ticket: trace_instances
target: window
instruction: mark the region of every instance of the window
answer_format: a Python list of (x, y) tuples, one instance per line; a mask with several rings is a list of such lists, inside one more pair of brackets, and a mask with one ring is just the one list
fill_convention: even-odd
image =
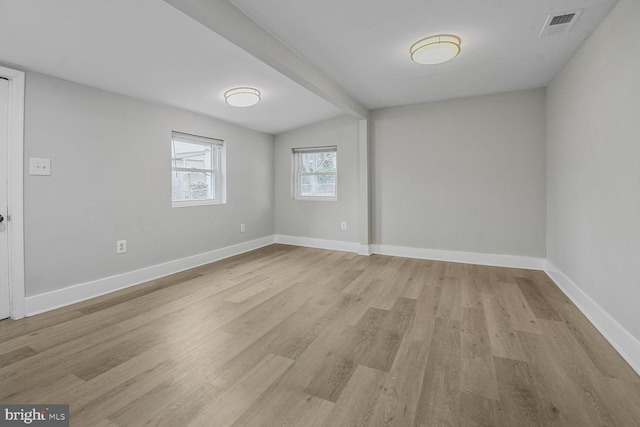
[(220, 203), (224, 203), (224, 143), (220, 140), (176, 132), (172, 132), (172, 158), (171, 162), (172, 176), (172, 207)]
[(310, 200), (337, 200), (337, 146), (330, 147), (296, 148), (292, 149), (293, 157), (293, 194), (295, 199)]

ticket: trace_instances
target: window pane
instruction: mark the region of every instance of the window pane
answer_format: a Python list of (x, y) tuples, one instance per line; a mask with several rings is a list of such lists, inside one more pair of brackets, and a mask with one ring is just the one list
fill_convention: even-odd
[(172, 167), (178, 168), (213, 169), (213, 147), (207, 144), (201, 144), (178, 141), (174, 141), (173, 144), (174, 150), (172, 160)]
[(294, 170), (292, 175), (294, 180), (294, 198), (326, 200), (337, 200), (337, 190), (336, 186), (337, 178), (337, 147), (306, 147), (308, 148), (292, 149), (294, 160), (293, 164)]
[(215, 199), (214, 188), (215, 190), (214, 174), (210, 173), (179, 171), (172, 171), (172, 201), (200, 200)]
[(336, 175), (326, 175), (318, 174), (316, 175), (308, 175), (300, 176), (300, 196), (305, 197), (335, 197), (335, 187), (336, 189), (335, 181)]
[(325, 152), (323, 153), (305, 153), (299, 154), (300, 158), (301, 170), (302, 173), (331, 172), (336, 172), (336, 164), (337, 152)]
[[(219, 196), (216, 192), (216, 182), (217, 172), (220, 168), (219, 163), (220, 147), (205, 141), (186, 139), (178, 134), (174, 134), (172, 140), (172, 202), (217, 200)], [(177, 169), (191, 169), (186, 171)]]

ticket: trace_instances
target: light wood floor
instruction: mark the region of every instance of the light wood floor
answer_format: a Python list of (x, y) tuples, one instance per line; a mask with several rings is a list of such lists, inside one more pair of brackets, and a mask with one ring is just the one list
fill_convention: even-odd
[(70, 403), (72, 426), (133, 426), (144, 425), (181, 426), (445, 426), (640, 426), (640, 379), (543, 272), (378, 256), (365, 257), (348, 253), (276, 245), (31, 318), (0, 322), (0, 403)]

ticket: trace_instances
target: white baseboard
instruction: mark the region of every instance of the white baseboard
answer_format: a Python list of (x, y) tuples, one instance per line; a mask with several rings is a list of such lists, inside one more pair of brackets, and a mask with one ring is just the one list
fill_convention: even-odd
[(371, 255), (371, 249), (370, 245), (366, 245), (360, 244), (359, 247), (358, 254), (367, 256)]
[(503, 255), (491, 255), (380, 245), (362, 245), (356, 242), (350, 242), (282, 235), (272, 235), (255, 240), (176, 260), (88, 282), (25, 298), (25, 315), (31, 316), (107, 294), (119, 290), (202, 265), (263, 247), (275, 243), (342, 251), (357, 253), (361, 255), (368, 255), (375, 253), (386, 255), (500, 266), (537, 269), (544, 270), (544, 262), (535, 258), (519, 257)]
[(275, 243), (351, 252), (363, 255), (376, 254), (443, 261), (516, 268), (544, 270), (549, 276), (631, 366), (640, 375), (640, 342), (633, 336), (563, 273), (550, 262), (540, 258), (517, 256), (473, 253), (382, 245), (362, 245), (358, 243), (281, 235), (272, 235), (251, 241), (125, 273), (104, 278), (25, 298), (26, 315), (30, 316), (73, 304), (185, 270), (257, 249)]
[(640, 373), (640, 342), (621, 325), (606, 311), (590, 297), (576, 284), (554, 265), (551, 262), (547, 261), (545, 272), (588, 319), (639, 375)]
[(275, 235), (275, 243), (307, 247), (324, 249), (360, 253), (360, 244), (356, 242), (351, 242), (321, 239), (283, 235)]
[(418, 248), (384, 245), (371, 245), (372, 253), (393, 256), (441, 261), (474, 264), (492, 266), (540, 270), (544, 270), (545, 262), (544, 258), (538, 258), (532, 257), (464, 252)]
[(274, 235), (234, 245), (192, 256), (152, 266), (129, 272), (71, 286), (61, 289), (25, 298), (26, 315), (31, 316), (103, 295), (185, 270), (257, 249), (274, 243)]

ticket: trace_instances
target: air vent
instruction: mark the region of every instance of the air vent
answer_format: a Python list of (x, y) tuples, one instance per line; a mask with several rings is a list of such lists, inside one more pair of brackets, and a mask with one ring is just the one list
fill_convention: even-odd
[(547, 36), (551, 36), (568, 33), (570, 31), (577, 20), (582, 10), (577, 10), (558, 14), (550, 15), (548, 16), (540, 34), (539, 37)]
[(551, 21), (549, 25), (550, 26), (565, 24), (570, 23), (574, 17), (576, 13), (573, 13), (569, 14), (554, 16)]

